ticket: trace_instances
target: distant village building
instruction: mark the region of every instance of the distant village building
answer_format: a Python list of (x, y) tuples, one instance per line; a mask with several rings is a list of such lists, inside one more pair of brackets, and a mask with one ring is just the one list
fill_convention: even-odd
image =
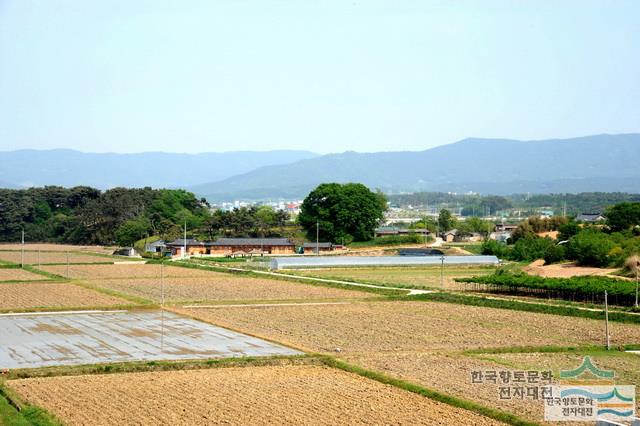
[(489, 235), (489, 239), (495, 240), (499, 242), (506, 243), (511, 237), (512, 233), (507, 231), (504, 231), (500, 232), (493, 232)]
[(425, 235), (425, 236), (430, 234), (430, 230), (423, 228), (411, 229), (394, 227), (388, 226), (383, 227), (375, 229), (375, 236), (378, 237), (388, 236), (403, 235), (408, 235), (412, 234)]
[(145, 244), (144, 249), (146, 253), (161, 253), (165, 250), (166, 246), (165, 241), (163, 240), (158, 240), (153, 242)]
[(183, 252), (186, 246), (186, 255), (189, 256), (207, 254), (207, 249), (205, 243), (201, 242), (196, 239), (177, 239), (171, 242), (166, 243), (166, 248), (171, 251), (171, 256), (179, 256), (181, 257), (185, 255)]
[(516, 224), (506, 224), (500, 223), (502, 224), (496, 224), (495, 227), (495, 232), (511, 232), (515, 231), (518, 227), (520, 225)]
[(440, 234), (444, 242), (446, 242), (451, 243), (449, 242), (454, 242), (455, 239), (457, 234), (457, 230), (455, 229), (453, 229)]
[(605, 218), (602, 214), (598, 213), (581, 213), (576, 217), (576, 221), (583, 222), (591, 223), (603, 221), (605, 220)]
[(311, 242), (305, 242), (302, 247), (303, 253), (306, 254), (322, 252), (330, 252), (338, 250), (341, 250), (345, 247), (342, 245), (337, 245), (330, 242), (321, 242), (317, 243)]
[(254, 255), (272, 254), (283, 255), (295, 254), (295, 244), (290, 240), (286, 238), (219, 238), (216, 242), (205, 242), (207, 254), (214, 256)]
[(114, 251), (113, 254), (115, 256), (137, 257), (140, 257), (136, 251), (133, 247), (122, 247), (124, 248), (119, 248)]

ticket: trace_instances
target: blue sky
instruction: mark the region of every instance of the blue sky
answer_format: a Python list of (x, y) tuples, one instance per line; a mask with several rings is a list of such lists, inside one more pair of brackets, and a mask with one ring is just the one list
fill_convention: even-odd
[(148, 151), (191, 152), (282, 149), (304, 149), (318, 152), (420, 150), (470, 137), (499, 137), (523, 139), (560, 138), (592, 134), (640, 132), (640, 1), (539, 0), (523, 1), (277, 1), (259, 0), (164, 1), (0, 0), (0, 150), (70, 148), (91, 152), (135, 152)]

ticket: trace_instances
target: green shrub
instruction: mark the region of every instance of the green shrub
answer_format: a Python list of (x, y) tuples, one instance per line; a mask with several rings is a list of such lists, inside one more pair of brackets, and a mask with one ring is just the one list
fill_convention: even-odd
[(566, 278), (548, 278), (523, 274), (515, 274), (502, 272), (498, 274), (465, 278), (456, 278), (458, 282), (481, 284), (486, 285), (486, 290), (503, 293), (533, 295), (544, 297), (562, 298), (566, 300), (589, 301), (601, 301), (606, 289), (611, 297), (610, 302), (614, 304), (632, 306), (635, 299), (635, 283), (614, 278), (598, 276), (586, 276)]
[(600, 267), (608, 265), (611, 261), (609, 254), (615, 245), (610, 236), (602, 232), (591, 229), (585, 229), (572, 237), (569, 241), (567, 252), (567, 257), (576, 261), (579, 265)]

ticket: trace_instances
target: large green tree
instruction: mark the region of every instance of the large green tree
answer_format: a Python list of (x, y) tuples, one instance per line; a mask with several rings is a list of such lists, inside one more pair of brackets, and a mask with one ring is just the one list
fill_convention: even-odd
[(440, 232), (444, 232), (448, 231), (452, 229), (456, 226), (456, 220), (449, 210), (445, 209), (441, 209), (439, 213), (438, 220), (438, 224)]
[(623, 231), (635, 226), (640, 225), (640, 202), (623, 202), (615, 205), (607, 209), (606, 213), (607, 223), (613, 231)]
[(386, 209), (386, 199), (381, 192), (373, 192), (364, 185), (355, 183), (340, 184), (336, 183), (326, 183), (320, 185), (305, 198), (298, 219), (299, 223), (305, 230), (309, 239), (315, 240), (318, 225), (321, 240), (334, 242), (367, 241), (374, 237), (376, 228), (383, 217)]

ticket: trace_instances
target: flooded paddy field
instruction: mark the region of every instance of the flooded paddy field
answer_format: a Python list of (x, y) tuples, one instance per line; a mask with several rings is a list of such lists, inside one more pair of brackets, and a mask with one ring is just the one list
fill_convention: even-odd
[(30, 314), (0, 315), (0, 369), (36, 368), (63, 365), (74, 365), (136, 361), (203, 359), (255, 356), (295, 355), (300, 353), (289, 348), (172, 313), (160, 311), (114, 311), (114, 312)]

